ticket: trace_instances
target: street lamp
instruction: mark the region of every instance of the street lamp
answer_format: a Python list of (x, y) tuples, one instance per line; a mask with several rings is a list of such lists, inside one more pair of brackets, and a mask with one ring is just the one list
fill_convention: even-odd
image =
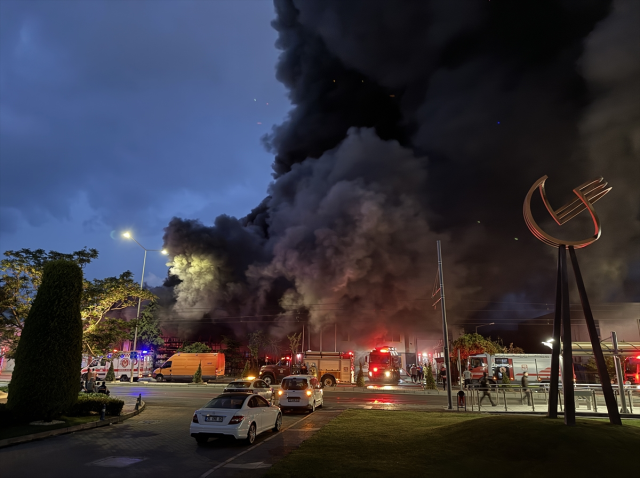
[(552, 338), (551, 339), (547, 339), (549, 340), (545, 342), (542, 342), (542, 344), (552, 349), (553, 349), (553, 344), (551, 343), (555, 340)]
[(483, 324), (476, 326), (476, 335), (478, 332), (478, 328), (485, 326), (494, 325), (495, 323), (491, 322), (493, 323)]
[[(168, 253), (167, 249), (157, 250), (148, 249), (143, 246), (127, 231), (122, 234), (123, 237), (133, 240), (137, 244), (145, 251), (144, 254), (142, 273), (140, 284), (140, 289), (143, 290), (143, 285), (144, 275), (146, 263), (146, 256), (148, 251), (157, 252), (161, 252), (161, 254), (165, 255), (169, 254)], [(132, 351), (135, 351), (137, 346), (137, 341), (138, 323), (140, 316), (141, 301), (141, 297), (139, 297), (137, 309), (136, 322), (133, 347)], [(133, 369), (134, 371), (133, 359), (131, 359), (131, 364), (130, 383), (133, 383)]]

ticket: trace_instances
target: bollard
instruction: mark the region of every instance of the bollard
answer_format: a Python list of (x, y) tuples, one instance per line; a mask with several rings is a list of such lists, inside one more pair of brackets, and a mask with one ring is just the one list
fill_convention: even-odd
[(106, 404), (103, 404), (102, 407), (100, 417), (100, 421), (101, 421), (105, 420), (106, 410)]
[(135, 410), (136, 411), (138, 411), (140, 406), (141, 406), (141, 394), (139, 394), (139, 396), (136, 401)]
[(465, 392), (461, 390), (457, 394), (457, 409), (459, 412), (459, 410), (462, 406), (466, 412), (466, 405)]

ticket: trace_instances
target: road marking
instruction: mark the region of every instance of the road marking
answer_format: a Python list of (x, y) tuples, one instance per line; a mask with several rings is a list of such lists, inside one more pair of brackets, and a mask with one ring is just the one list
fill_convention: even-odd
[[(237, 458), (247, 453), (276, 437), (279, 436), (279, 433), (275, 433), (270, 437), (261, 442), (234, 456), (219, 464), (215, 467), (202, 474), (199, 478), (205, 478), (207, 477), (216, 470), (226, 465)], [(291, 425), (286, 428), (282, 429), (281, 432), (287, 431), (292, 427), (301, 422), (313, 416), (313, 414), (309, 414), (300, 420), (296, 421)]]
[(94, 461), (86, 464), (90, 466), (113, 467), (122, 468), (143, 461), (147, 459), (146, 457), (121, 457), (111, 456), (106, 458)]
[(258, 469), (269, 468), (273, 465), (267, 464), (263, 462), (253, 462), (255, 463), (237, 464), (231, 464), (225, 465), (225, 468), (244, 469)]
[(302, 432), (317, 431), (321, 429), (322, 428), (302, 428), (298, 429), (289, 429), (286, 431), (295, 432)]

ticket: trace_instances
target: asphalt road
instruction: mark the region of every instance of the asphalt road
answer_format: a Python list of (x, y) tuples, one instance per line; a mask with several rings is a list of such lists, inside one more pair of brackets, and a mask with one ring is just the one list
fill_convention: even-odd
[(354, 392), (337, 389), (325, 392), (325, 406), (313, 414), (299, 413), (286, 413), (283, 421), (284, 431), (263, 433), (251, 448), (229, 440), (211, 440), (206, 446), (198, 446), (189, 434), (189, 424), (194, 411), (220, 392), (222, 386), (193, 386), (139, 385), (112, 385), (112, 394), (117, 396), (141, 394), (148, 407), (142, 414), (120, 424), (46, 439), (6, 448), (0, 450), (0, 474), (3, 478), (24, 477), (111, 477), (115, 478), (140, 477), (176, 477), (261, 476), (271, 465), (296, 448), (306, 439), (347, 408), (424, 410), (440, 409), (447, 404), (445, 395), (393, 394), (386, 392)]

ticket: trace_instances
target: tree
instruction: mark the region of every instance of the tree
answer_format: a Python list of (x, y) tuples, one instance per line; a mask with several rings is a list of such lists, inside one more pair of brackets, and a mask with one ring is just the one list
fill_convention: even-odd
[[(301, 341), (302, 334), (300, 333), (293, 333), (292, 335), (288, 335), (287, 337), (289, 341), (292, 354), (294, 358), (297, 353), (297, 351)], [(295, 362), (295, 357), (294, 360)]]
[(125, 320), (121, 319), (110, 318), (102, 321), (98, 324), (86, 329), (83, 335), (83, 349), (94, 356), (106, 356), (115, 348), (120, 348), (119, 345), (130, 337), (130, 323)]
[(200, 362), (197, 370), (193, 376), (193, 383), (201, 383), (203, 382), (202, 378), (201, 361)]
[(364, 377), (363, 365), (362, 362), (359, 362), (359, 368), (356, 381), (356, 385), (359, 387), (365, 387), (366, 385)]
[[(157, 297), (147, 289), (142, 289), (133, 279), (133, 275), (129, 270), (116, 277), (110, 277), (85, 282), (82, 303), (82, 315), (85, 325), (85, 351), (92, 355), (104, 355), (110, 348), (129, 338), (128, 330), (133, 326), (129, 323), (120, 319), (108, 317), (107, 314), (130, 307), (137, 307), (138, 300), (153, 300)], [(95, 341), (95, 338), (106, 331), (112, 332), (111, 338), (116, 342), (111, 342), (105, 347), (106, 340)]]
[(7, 357), (12, 358), (15, 353), (24, 324), (42, 281), (44, 266), (49, 262), (56, 260), (65, 260), (73, 262), (82, 268), (98, 257), (98, 251), (94, 249), (85, 248), (69, 254), (53, 251), (22, 249), (18, 251), (7, 250), (4, 254), (5, 258), (0, 261), (0, 345), (8, 349)]
[[(609, 376), (610, 380), (616, 378), (616, 374), (615, 363), (613, 357), (605, 357), (605, 363)], [(594, 358), (592, 356), (585, 365), (585, 370), (593, 374), (599, 379), (597, 366)]]
[(453, 349), (451, 353), (451, 357), (457, 357), (458, 349), (460, 352), (461, 360), (466, 360), (471, 355), (483, 353), (488, 353), (492, 355), (505, 352), (505, 347), (498, 343), (484, 337), (476, 333), (463, 335), (453, 342)]
[[(143, 348), (156, 349), (164, 344), (164, 340), (161, 338), (160, 321), (158, 314), (158, 304), (154, 301), (146, 306), (141, 314), (140, 319), (131, 323), (131, 329), (138, 327), (137, 336), (138, 344), (142, 344)], [(132, 331), (130, 335), (130, 340), (133, 341), (135, 331)]]
[(429, 390), (436, 390), (436, 383), (434, 378), (432, 366), (431, 362), (429, 362), (427, 366), (427, 369), (425, 373), (425, 388)]
[(83, 279), (82, 269), (77, 263), (67, 260), (53, 260), (43, 266), (42, 280), (23, 327), (21, 337), (15, 355), (16, 363), (9, 392), (7, 407), (20, 417), (27, 419), (44, 419), (48, 421), (68, 410), (78, 398), (79, 373), (82, 357), (82, 324), (80, 310)]
[(258, 364), (259, 348), (263, 345), (265, 340), (263, 331), (260, 330), (255, 332), (248, 334), (249, 340), (248, 347), (250, 352), (251, 360), (251, 370), (258, 370)]
[(280, 340), (272, 337), (265, 338), (264, 346), (268, 353), (274, 357), (279, 358), (282, 349)]
[(108, 381), (115, 381), (115, 373), (113, 363), (113, 361), (110, 361), (110, 365), (107, 373), (105, 377), (105, 380)]
[(240, 342), (234, 339), (227, 336), (222, 336), (221, 343), (226, 347), (220, 351), (225, 355), (225, 364), (228, 365), (232, 375), (235, 375), (240, 368), (242, 363), (243, 355), (240, 351)]
[(211, 348), (204, 343), (200, 342), (195, 342), (188, 345), (184, 345), (177, 350), (177, 352), (188, 353), (211, 353)]
[(251, 376), (252, 374), (250, 361), (246, 361), (242, 375), (243, 379), (244, 378)]
[(507, 353), (512, 354), (523, 354), (525, 353), (523, 348), (518, 347), (514, 347), (513, 343), (510, 343), (509, 347), (506, 350)]

